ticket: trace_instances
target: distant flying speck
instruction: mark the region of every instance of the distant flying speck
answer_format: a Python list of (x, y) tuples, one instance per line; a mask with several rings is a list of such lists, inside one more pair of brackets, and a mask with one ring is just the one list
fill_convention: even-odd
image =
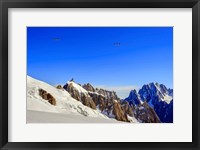
[(61, 39), (59, 38), (53, 38), (53, 40), (57, 41)]
[(130, 44), (126, 43), (116, 42), (112, 44), (116, 47), (123, 46), (128, 46)]
[(122, 44), (120, 42), (116, 42), (115, 41), (114, 46), (118, 47)]

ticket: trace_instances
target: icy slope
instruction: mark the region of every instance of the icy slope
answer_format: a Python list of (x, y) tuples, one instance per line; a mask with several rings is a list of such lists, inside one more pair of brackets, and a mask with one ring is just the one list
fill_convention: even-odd
[(127, 123), (125, 122), (120, 122), (116, 120), (111, 119), (107, 119), (98, 117), (87, 117), (74, 114), (65, 114), (61, 113), (43, 112), (39, 111), (27, 110), (27, 123)]

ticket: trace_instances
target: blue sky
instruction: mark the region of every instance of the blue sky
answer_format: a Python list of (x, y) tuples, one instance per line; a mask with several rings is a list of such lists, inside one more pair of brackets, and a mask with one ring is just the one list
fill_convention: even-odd
[(77, 82), (82, 83), (90, 83), (95, 86), (117, 91), (121, 98), (122, 97), (128, 96), (130, 89), (139, 88), (144, 84), (152, 82), (156, 82), (164, 84), (169, 88), (173, 88), (173, 27), (27, 27), (27, 74), (35, 78), (46, 82), (53, 85), (63, 84), (72, 78)]

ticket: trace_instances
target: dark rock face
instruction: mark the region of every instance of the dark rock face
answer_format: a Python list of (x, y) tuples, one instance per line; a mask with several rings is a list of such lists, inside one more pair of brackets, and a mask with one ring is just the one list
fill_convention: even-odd
[(87, 83), (88, 84), (84, 84), (82, 87), (86, 90), (91, 92), (95, 92), (95, 90), (93, 86), (91, 84)]
[(72, 97), (78, 101), (82, 102), (84, 105), (89, 107), (93, 109), (96, 109), (96, 106), (93, 100), (88, 93), (82, 93), (77, 90), (73, 85), (74, 84), (70, 83), (63, 86), (63, 87), (67, 92), (68, 90), (68, 92)]
[[(148, 103), (151, 99), (152, 101), (154, 97), (160, 99), (158, 100), (164, 99), (164, 95), (169, 95), (170, 97), (173, 93), (173, 90), (169, 89), (168, 89), (162, 84), (159, 85), (158, 83), (151, 83), (148, 85), (143, 85), (143, 87), (138, 91), (140, 92), (138, 92), (142, 100), (145, 101), (145, 99)], [(159, 90), (158, 88), (159, 86)]]
[(76, 88), (74, 88), (72, 84), (67, 84), (62, 87), (67, 91), (68, 91), (69, 94), (75, 99), (79, 101), (81, 101), (81, 96), (79, 92)]
[(117, 101), (121, 99), (117, 96), (116, 92), (112, 91), (105, 90), (100, 88), (101, 89), (96, 88), (96, 92), (99, 94), (100, 94), (104, 95), (106, 99), (111, 100), (117, 100)]
[(133, 112), (134, 110), (134, 106), (132, 105), (128, 105), (130, 104), (126, 101), (122, 101), (124, 102), (121, 102), (122, 108), (125, 113), (132, 117), (134, 116)]
[(115, 101), (113, 105), (113, 114), (114, 114), (116, 119), (120, 121), (130, 122), (129, 121), (127, 117), (127, 115), (123, 110), (121, 104)]
[[(168, 103), (165, 101), (166, 97), (170, 98), (170, 96), (172, 100), (173, 95), (173, 91), (172, 89), (168, 89), (162, 84), (155, 83), (152, 83), (145, 85), (140, 89), (138, 93), (134, 90), (131, 91), (129, 95), (125, 100), (128, 101), (131, 106), (133, 105), (134, 106), (140, 108), (139, 106), (141, 106), (141, 101), (145, 102), (145, 104), (148, 103), (148, 104), (156, 113), (161, 122), (168, 123), (172, 123), (173, 121), (173, 100), (170, 101), (170, 103)], [(144, 111), (143, 113), (145, 114)]]
[(94, 102), (96, 106), (98, 106), (101, 111), (105, 110), (106, 108), (106, 101), (104, 96), (102, 95), (97, 94), (99, 93), (92, 92), (88, 92), (88, 93)]
[(96, 109), (96, 106), (94, 102), (91, 97), (87, 95), (82, 93), (81, 96), (81, 100), (83, 104), (93, 109)]
[(62, 86), (61, 85), (57, 85), (56, 88), (59, 89), (64, 90)]
[(138, 95), (136, 90), (131, 90), (129, 96), (126, 98), (124, 99), (130, 103), (128, 104), (135, 106), (133, 105), (137, 105), (141, 104), (140, 100), (139, 99), (139, 95)]
[(173, 97), (173, 89), (168, 89), (169, 95)]
[(138, 121), (144, 123), (160, 123), (160, 120), (153, 108), (150, 107), (147, 102), (144, 102), (144, 103), (137, 106), (135, 110), (135, 116)]
[(173, 100), (169, 102), (171, 103), (167, 104), (167, 103), (163, 101), (155, 102), (154, 105), (154, 109), (158, 115), (161, 121), (165, 123), (172, 123), (173, 121)]
[[(132, 111), (130, 106), (127, 102), (123, 107), (120, 103), (120, 100), (116, 93), (115, 92), (102, 89), (97, 89), (99, 88), (94, 89), (93, 87), (89, 86), (90, 88), (84, 88), (89, 90), (88, 93), (98, 107), (101, 111), (103, 113), (107, 115), (107, 116), (111, 116), (114, 115), (116, 120), (129, 122), (128, 117), (127, 119), (127, 114), (129, 114), (133, 116), (133, 111)], [(93, 89), (96, 91), (92, 92), (91, 92), (91, 89)]]
[(39, 94), (43, 99), (47, 100), (50, 104), (55, 105), (56, 105), (56, 100), (51, 94), (46, 91), (42, 89), (39, 89)]
[[(162, 84), (159, 85), (158, 83), (150, 83), (149, 85), (145, 85), (139, 90), (139, 94), (141, 98), (142, 101), (147, 101), (150, 106), (154, 109), (160, 119), (161, 122), (166, 123), (172, 123), (173, 121), (173, 100), (171, 100), (169, 104), (167, 102), (163, 101), (164, 97), (163, 95), (173, 96), (173, 91), (172, 89), (168, 89)], [(158, 91), (158, 87), (160, 87), (159, 89)]]
[(95, 103), (97, 107), (98, 105), (98, 107), (101, 111), (102, 112), (106, 112), (108, 116), (112, 113), (112, 108), (114, 99), (110, 98), (106, 98), (104, 95), (100, 94), (99, 94), (96, 92), (90, 92), (87, 94), (89, 94), (91, 98), (92, 96), (92, 98)]
[(96, 107), (97, 105), (99, 109), (100, 109), (102, 113), (106, 114), (108, 116), (114, 115), (116, 119), (120, 121), (124, 121), (129, 122), (128, 117), (127, 119), (127, 114), (130, 114), (128, 115), (133, 116), (133, 112), (129, 104), (127, 103), (122, 106), (120, 103), (120, 99), (114, 91), (109, 91), (104, 89), (100, 89), (96, 88), (96, 90), (91, 84), (87, 83), (89, 84), (84, 84), (83, 87), (85, 89), (89, 92), (88, 93), (95, 103)]

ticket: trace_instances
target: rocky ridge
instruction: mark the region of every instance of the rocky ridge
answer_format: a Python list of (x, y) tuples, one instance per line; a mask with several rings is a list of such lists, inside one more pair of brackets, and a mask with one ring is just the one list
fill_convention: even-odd
[[(114, 118), (119, 121), (131, 122), (131, 117), (136, 119), (138, 122), (145, 123), (160, 123), (161, 121), (157, 113), (146, 98), (144, 101), (144, 96), (139, 94), (136, 90), (132, 90), (129, 95), (126, 99), (122, 100), (117, 96), (116, 92), (107, 90), (100, 88), (95, 88), (89, 83), (85, 84), (81, 86), (80, 84), (73, 82), (75, 81), (71, 81), (66, 83), (63, 87), (73, 98), (87, 106), (93, 109), (99, 110), (101, 113), (109, 117), (110, 118)], [(163, 86), (162, 92), (166, 92), (166, 90)], [(155, 109), (156, 108), (160, 106), (155, 105)], [(59, 87), (59, 89), (63, 89), (61, 88)]]

